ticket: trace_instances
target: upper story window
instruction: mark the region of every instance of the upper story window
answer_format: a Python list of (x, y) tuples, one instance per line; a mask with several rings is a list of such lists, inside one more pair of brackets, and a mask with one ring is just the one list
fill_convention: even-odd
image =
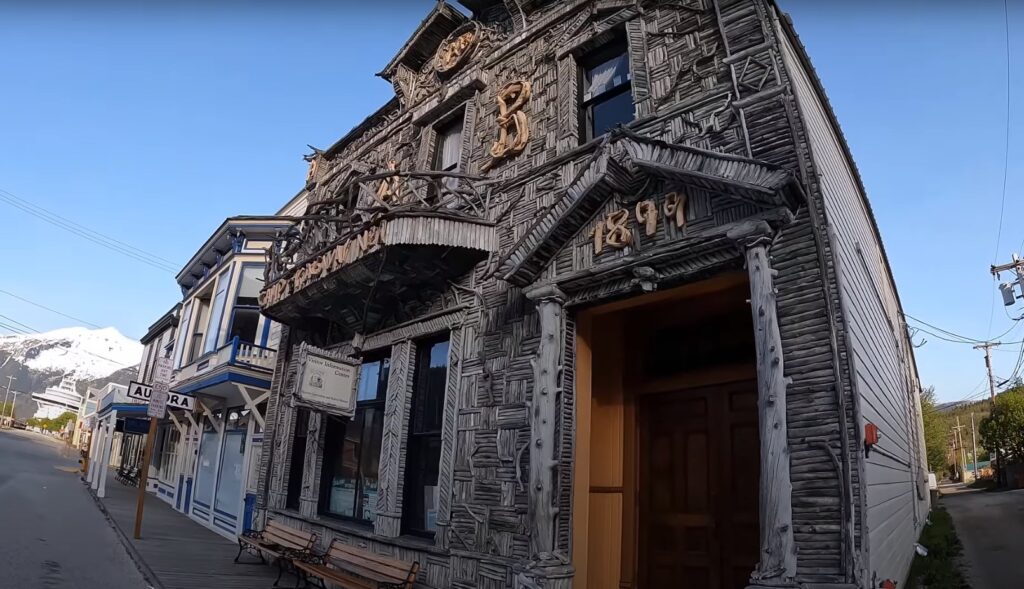
[(436, 529), (442, 422), (448, 365), (449, 339), (422, 342), (418, 345), (413, 394), (411, 404), (405, 475), (403, 510), (403, 532), (432, 537)]
[(321, 479), (320, 512), (324, 514), (368, 522), (374, 521), (376, 504), (385, 404), (390, 363), (389, 356), (378, 357), (364, 361), (361, 367), (357, 395), (357, 409), (351, 420), (326, 415), (326, 433)]
[(602, 47), (587, 55), (581, 61), (583, 72), (582, 117), (586, 141), (604, 135), (617, 126), (632, 121), (635, 117), (627, 48), (625, 41), (618, 41)]
[(236, 335), (242, 342), (256, 343), (262, 341), (257, 339), (260, 319), (260, 313), (257, 296), (262, 285), (262, 276), (263, 268), (259, 266), (244, 266), (241, 271), (235, 297), (227, 341), (231, 341)]
[[(461, 112), (457, 116), (436, 128), (436, 144), (434, 156), (433, 168), (438, 171), (461, 172), (463, 122), (464, 117)], [(454, 178), (447, 178), (442, 181), (449, 188), (454, 188), (458, 181)]]

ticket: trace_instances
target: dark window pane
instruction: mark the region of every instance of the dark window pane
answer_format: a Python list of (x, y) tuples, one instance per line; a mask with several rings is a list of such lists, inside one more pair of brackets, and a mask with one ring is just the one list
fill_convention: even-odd
[(446, 387), (449, 341), (423, 343), (419, 345), (416, 365), (406, 469), (406, 481), (403, 508), (403, 527), (406, 532), (423, 535), (433, 535), (436, 526), (438, 494), (437, 484), (440, 458), (441, 428)]
[(406, 473), (408, 479), (403, 507), (404, 522), (407, 532), (432, 534), (436, 529), (440, 451), (441, 441), (439, 436), (418, 436), (415, 442), (410, 439), (409, 454), (409, 462)]
[(305, 455), (307, 436), (309, 413), (306, 408), (299, 408), (297, 412), (294, 437), (293, 438), (286, 499), (286, 507), (292, 509), (298, 509), (303, 477), (303, 468)]
[(383, 407), (386, 396), (388, 374), (390, 361), (387, 357), (364, 362), (361, 367), (358, 394), (357, 410), (351, 420), (326, 415), (326, 435), (321, 476), (320, 513), (370, 522), (375, 520), (380, 452), (383, 429)]
[(229, 341), (237, 336), (243, 342), (256, 343), (257, 328), (260, 316), (259, 309), (241, 308), (236, 308), (233, 313), (231, 328), (228, 338)]
[(627, 56), (624, 52), (613, 56), (585, 69), (585, 91), (593, 98), (625, 83), (629, 82), (629, 66)]
[(383, 409), (374, 407), (365, 409), (365, 420), (363, 428), (364, 433), (362, 446), (363, 452), (360, 471), (361, 481), (360, 504), (356, 507), (361, 510), (360, 518), (373, 522), (376, 515), (375, 511), (378, 492), (378, 476), (383, 427)]
[(385, 395), (389, 370), (390, 359), (386, 358), (381, 360), (370, 362), (364, 362), (361, 367), (357, 396), (357, 401), (364, 401), (382, 399)]
[(634, 119), (634, 106), (631, 92), (627, 87), (626, 91), (595, 101), (590, 108), (591, 129), (590, 127), (591, 138), (603, 135), (619, 125), (628, 123)]
[(334, 417), (328, 417), (326, 435), (323, 469), (325, 484), (324, 512), (347, 517), (355, 517), (355, 500), (357, 489), (361, 439), (362, 433), (362, 416), (358, 411), (350, 422)]
[(448, 340), (426, 345), (421, 348), (416, 371), (417, 375), (414, 407), (413, 432), (419, 433), (439, 432), (441, 428), (447, 373), (447, 365), (449, 344)]

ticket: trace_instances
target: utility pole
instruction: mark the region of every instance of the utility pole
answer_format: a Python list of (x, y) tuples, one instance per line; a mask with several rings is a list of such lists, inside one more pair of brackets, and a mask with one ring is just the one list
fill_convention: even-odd
[(979, 476), (978, 465), (978, 458), (976, 440), (975, 422), (974, 417), (974, 412), (971, 412), (972, 441), (973, 453), (973, 459), (975, 480), (978, 480)]
[(974, 346), (974, 349), (983, 349), (985, 354), (985, 360), (987, 373), (989, 382), (990, 394), (990, 399), (994, 407), (996, 394), (995, 389), (995, 381), (992, 369), (990, 349), (1000, 345), (1000, 342), (987, 342), (985, 343)]
[[(3, 418), (5, 416), (1, 413), (6, 413), (6, 407), (11, 386), (13, 380), (17, 379), (11, 375), (6, 378), (8, 378), (4, 400), (3, 412), (0, 412), (0, 423), (4, 422)], [(12, 408), (12, 422), (13, 420), (13, 406)], [(16, 394), (15, 396), (15, 404), (16, 402)]]
[(965, 427), (960, 424), (959, 416), (957, 416), (957, 425), (953, 428), (958, 441), (957, 444), (959, 446), (961, 463), (961, 482), (966, 484), (966, 456), (965, 447), (963, 441), (963, 436), (961, 430)]
[[(985, 359), (990, 391), (990, 399), (992, 410), (995, 409), (996, 396), (995, 385), (995, 380), (992, 369), (991, 356), (991, 348), (999, 346), (999, 342), (988, 342), (974, 346), (974, 349), (983, 349), (985, 354)], [(997, 486), (999, 486), (1002, 478), (1001, 457), (1000, 448), (994, 447), (996, 480)]]

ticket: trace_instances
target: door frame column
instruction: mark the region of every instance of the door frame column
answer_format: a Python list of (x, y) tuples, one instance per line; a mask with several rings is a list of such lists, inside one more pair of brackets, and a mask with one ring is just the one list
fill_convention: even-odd
[(774, 281), (777, 271), (771, 268), (769, 252), (775, 232), (766, 221), (750, 221), (740, 224), (726, 234), (742, 248), (750, 282), (750, 303), (754, 329), (757, 366), (760, 451), (759, 519), (760, 523), (760, 554), (758, 564), (751, 575), (749, 587), (780, 587), (796, 586), (796, 549), (793, 530), (792, 487), (788, 438), (786, 390), (789, 379), (785, 376)]

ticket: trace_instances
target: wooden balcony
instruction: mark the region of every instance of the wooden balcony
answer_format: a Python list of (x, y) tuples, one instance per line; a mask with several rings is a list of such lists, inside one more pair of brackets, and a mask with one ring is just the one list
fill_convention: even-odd
[(276, 359), (276, 350), (255, 345), (251, 343), (243, 342), (236, 336), (230, 342), (213, 352), (203, 355), (193, 362), (174, 371), (172, 378), (172, 388), (191, 382), (198, 378), (211, 373), (222, 367), (235, 367), (269, 373), (273, 372)]
[(330, 189), (330, 193), (338, 196), (313, 204), (297, 226), (268, 252), (266, 285), (259, 297), (263, 314), (294, 327), (316, 318), (326, 319), (357, 332), (370, 332), (400, 306), (418, 303), (450, 288), (450, 282), (465, 274), (498, 248), (494, 224), (487, 219), (489, 192), (477, 188), (475, 177), (441, 172), (388, 172), (355, 178)]

